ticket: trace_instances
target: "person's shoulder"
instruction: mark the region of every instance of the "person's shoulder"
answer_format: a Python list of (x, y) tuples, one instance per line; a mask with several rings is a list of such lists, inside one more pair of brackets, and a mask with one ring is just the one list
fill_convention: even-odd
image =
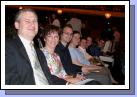
[(82, 21), (80, 19), (76, 19), (80, 22)]
[(63, 45), (59, 42), (56, 47), (55, 50), (56, 53), (61, 54), (62, 54), (62, 53), (64, 49)]
[(5, 43), (12, 43), (10, 42), (14, 39), (10, 38), (6, 38), (5, 41)]
[(59, 19), (58, 19), (53, 20), (59, 22)]
[(56, 47), (55, 49), (60, 49), (61, 50), (65, 48), (61, 42), (59, 42)]
[(74, 55), (74, 53), (79, 51), (78, 50), (77, 48), (71, 48), (70, 46), (69, 51), (72, 52)]
[(6, 52), (5, 50), (6, 53), (10, 51), (10, 52), (14, 52), (15, 51), (16, 52), (20, 49), (18, 45), (19, 45), (16, 39), (12, 38), (6, 38), (5, 41), (5, 48)]
[(60, 58), (59, 54), (55, 52), (54, 53), (55, 56)]
[(15, 39), (13, 38), (6, 38), (5, 40), (5, 44), (6, 46), (11, 45), (12, 45), (12, 46), (16, 44), (15, 41)]

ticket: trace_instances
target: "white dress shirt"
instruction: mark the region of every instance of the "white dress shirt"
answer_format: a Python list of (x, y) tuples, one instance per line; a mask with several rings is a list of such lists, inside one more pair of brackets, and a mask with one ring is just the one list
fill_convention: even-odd
[(93, 57), (87, 53), (86, 50), (87, 49), (85, 49), (80, 46), (78, 48), (84, 55), (87, 60), (91, 59)]
[[(19, 37), (21, 40), (25, 48), (27, 53), (30, 60), (33, 71), (34, 76), (36, 85), (48, 85), (49, 84), (47, 79), (46, 78), (46, 77), (43, 72), (40, 65), (39, 61), (37, 59), (37, 63), (38, 67), (37, 68), (39, 67), (40, 68), (39, 71), (36, 71), (35, 67), (37, 66), (35, 66), (36, 62), (35, 64), (34, 59), (32, 53), (33, 53), (31, 45), (30, 44), (34, 41), (29, 41), (24, 38), (23, 37), (19, 35)], [(40, 75), (37, 75), (37, 72), (41, 72), (39, 73)], [(37, 55), (34, 56), (37, 57)], [(42, 78), (39, 77), (41, 76)], [(35, 49), (34, 50), (35, 52)], [(36, 55), (36, 52), (35, 53)]]

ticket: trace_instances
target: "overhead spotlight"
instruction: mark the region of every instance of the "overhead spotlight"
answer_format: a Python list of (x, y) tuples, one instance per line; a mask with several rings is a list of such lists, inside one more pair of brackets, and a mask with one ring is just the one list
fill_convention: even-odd
[(58, 14), (62, 14), (62, 10), (60, 9), (58, 9), (57, 12)]
[(21, 6), (20, 5), (19, 10), (22, 10), (24, 8)]
[(105, 13), (105, 17), (108, 19), (111, 17), (111, 13)]

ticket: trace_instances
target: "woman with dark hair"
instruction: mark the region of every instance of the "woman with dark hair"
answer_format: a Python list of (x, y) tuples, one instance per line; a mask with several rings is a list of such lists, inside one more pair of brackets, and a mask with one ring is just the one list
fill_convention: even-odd
[(49, 69), (52, 75), (54, 75), (67, 81), (73, 84), (80, 81), (85, 79), (85, 77), (78, 76), (74, 78), (72, 77), (74, 76), (68, 75), (67, 74), (64, 69), (61, 62), (60, 58), (57, 53), (54, 52), (55, 48), (59, 41), (59, 28), (53, 25), (49, 25), (51, 26), (46, 27), (44, 31), (42, 32), (44, 32), (43, 37), (44, 37), (45, 45), (43, 49), (42, 50), (46, 58)]

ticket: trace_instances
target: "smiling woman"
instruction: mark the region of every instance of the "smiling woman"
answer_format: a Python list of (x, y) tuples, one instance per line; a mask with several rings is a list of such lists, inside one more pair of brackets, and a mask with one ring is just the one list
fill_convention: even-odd
[(45, 28), (44, 29), (46, 30), (43, 30), (43, 35), (45, 43), (45, 45), (43, 49), (42, 50), (44, 54), (47, 61), (48, 66), (51, 73), (51, 74), (63, 79), (67, 81), (72, 84), (76, 84), (75, 83), (85, 79), (85, 77), (81, 76), (80, 76), (73, 78), (73, 76), (72, 75), (68, 75), (65, 71), (63, 67), (62, 63), (59, 56), (54, 51), (56, 46), (57, 46), (59, 39), (59, 28), (53, 25), (50, 25)]

